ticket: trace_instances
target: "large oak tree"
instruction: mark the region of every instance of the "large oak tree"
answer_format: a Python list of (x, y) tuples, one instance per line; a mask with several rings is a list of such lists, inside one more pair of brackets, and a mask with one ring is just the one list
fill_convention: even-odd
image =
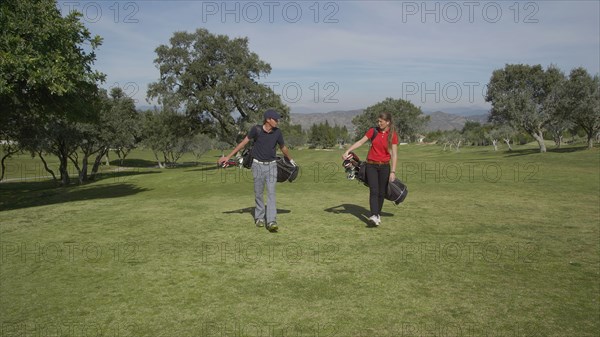
[(168, 45), (161, 45), (156, 49), (157, 57), (154, 62), (160, 71), (160, 80), (149, 85), (148, 94), (149, 99), (157, 99), (163, 110), (186, 114), (196, 131), (212, 135), (223, 141), (234, 144), (238, 134), (246, 131), (248, 124), (261, 121), (263, 112), (268, 108), (276, 108), (286, 120), (289, 114), (289, 108), (282, 103), (280, 98), (267, 86), (257, 81), (271, 72), (271, 66), (259, 58), (257, 54), (249, 50), (247, 37), (230, 39), (227, 35), (215, 35), (204, 29), (199, 29), (192, 33), (184, 32), (175, 32)]

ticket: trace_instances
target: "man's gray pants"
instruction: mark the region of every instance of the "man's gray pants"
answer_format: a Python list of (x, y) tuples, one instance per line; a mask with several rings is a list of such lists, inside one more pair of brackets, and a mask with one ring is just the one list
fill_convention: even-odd
[(263, 195), (265, 186), (266, 184), (267, 192), (266, 223), (268, 223), (276, 221), (276, 195), (275, 188), (277, 180), (277, 166), (275, 161), (268, 163), (256, 162), (255, 160), (252, 165), (252, 169), (254, 182), (255, 202), (256, 203), (255, 214), (255, 219), (265, 219), (265, 207)]

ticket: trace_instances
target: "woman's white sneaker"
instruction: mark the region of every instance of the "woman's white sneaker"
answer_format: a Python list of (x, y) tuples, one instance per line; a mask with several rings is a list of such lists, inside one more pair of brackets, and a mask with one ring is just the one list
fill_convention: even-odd
[(368, 218), (369, 222), (372, 226), (379, 226), (379, 225), (381, 222), (380, 218), (376, 215), (372, 215), (372, 216)]

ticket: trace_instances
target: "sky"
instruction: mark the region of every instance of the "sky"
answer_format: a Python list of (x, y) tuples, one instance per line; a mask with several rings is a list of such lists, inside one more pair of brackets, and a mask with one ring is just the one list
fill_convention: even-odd
[(154, 63), (156, 47), (168, 43), (174, 32), (181, 31), (193, 32), (202, 27), (214, 34), (225, 34), (231, 38), (244, 37), (249, 38), (249, 48), (272, 67), (271, 74), (258, 80), (271, 87), (295, 113), (362, 109), (389, 98), (406, 99), (426, 112), (438, 111), (472, 113), (489, 109), (490, 104), (484, 101), (485, 88), (494, 70), (501, 69), (507, 64), (556, 65), (567, 75), (573, 68), (584, 67), (592, 74), (600, 73), (600, 1), (169, 1), (59, 1), (58, 5), (63, 15), (74, 9), (83, 13), (82, 21), (94, 35), (99, 35), (105, 40), (97, 51), (96, 69), (106, 74), (105, 88), (120, 87), (135, 100), (138, 106), (151, 105), (146, 99), (147, 85), (159, 79), (159, 72)]

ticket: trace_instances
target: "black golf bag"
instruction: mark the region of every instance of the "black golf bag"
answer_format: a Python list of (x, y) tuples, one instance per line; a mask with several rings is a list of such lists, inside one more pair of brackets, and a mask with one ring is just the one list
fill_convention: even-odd
[(249, 169), (252, 167), (253, 160), (252, 151), (252, 147), (250, 147), (244, 149), (241, 154), (241, 158), (242, 158), (240, 162), (241, 167), (243, 167)]
[(299, 166), (293, 164), (284, 157), (280, 157), (278, 156), (276, 160), (277, 168), (277, 182), (283, 182), (287, 181), (292, 182), (297, 178), (299, 171)]
[(403, 202), (406, 197), (408, 193), (407, 186), (398, 179), (396, 179), (392, 182), (388, 183), (388, 185), (385, 198), (393, 202), (397, 205), (402, 202)]
[[(256, 138), (253, 138), (251, 143), (247, 147), (242, 150), (241, 157), (242, 159), (240, 163), (242, 168), (243, 167), (249, 169), (252, 167), (253, 161), (254, 158), (252, 154), (252, 150), (254, 143), (256, 140)], [(260, 132), (261, 126), (257, 125), (253, 127), (256, 129), (256, 132)]]
[[(359, 157), (354, 153), (350, 152), (350, 157), (342, 162), (347, 174), (347, 178), (350, 180), (356, 179), (368, 187), (369, 186), (366, 174), (366, 161), (360, 161)], [(385, 198), (393, 202), (397, 205), (404, 201), (408, 193), (407, 186), (398, 179), (393, 180), (395, 181), (389, 183), (387, 189)]]

